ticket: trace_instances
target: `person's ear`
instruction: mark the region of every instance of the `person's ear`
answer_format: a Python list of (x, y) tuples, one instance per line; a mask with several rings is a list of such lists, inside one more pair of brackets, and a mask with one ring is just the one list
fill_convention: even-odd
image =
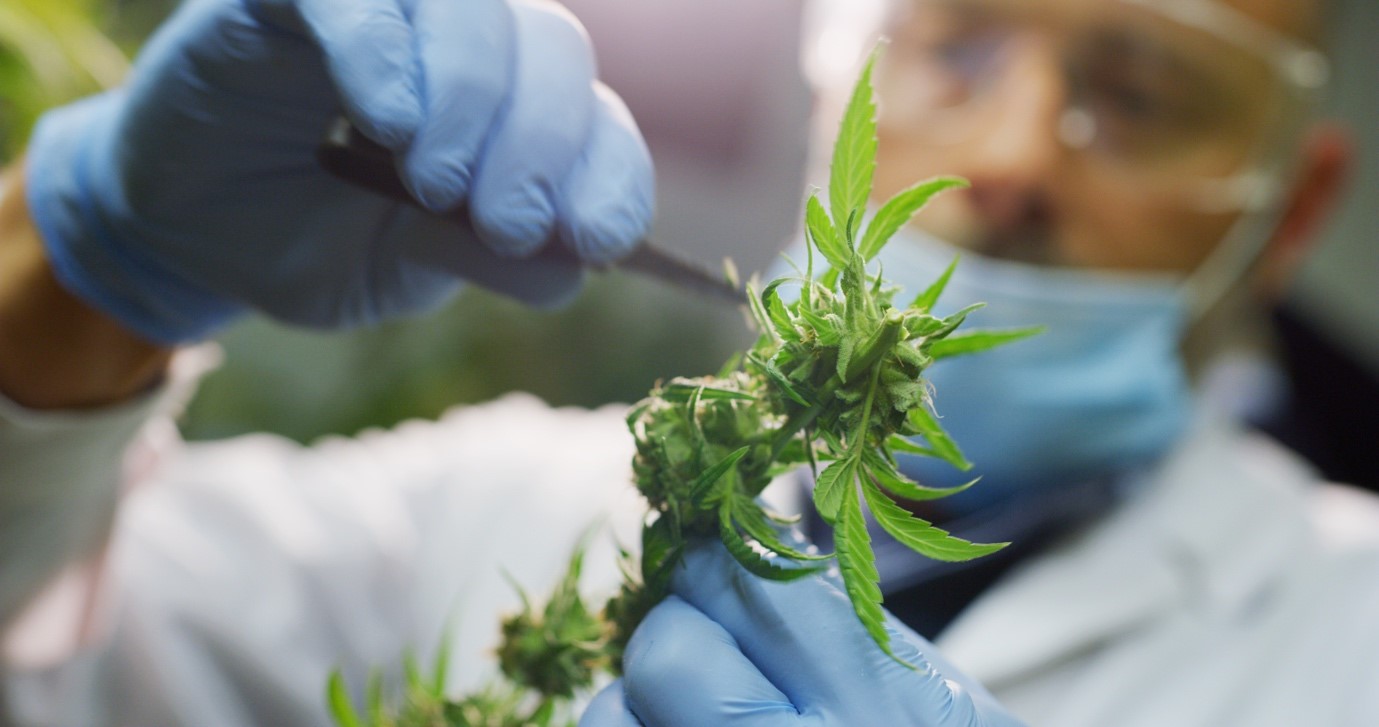
[(1354, 153), (1354, 145), (1350, 131), (1337, 122), (1321, 122), (1305, 132), (1300, 149), (1296, 175), (1288, 194), (1285, 211), (1267, 251), (1257, 267), (1254, 288), (1260, 293), (1273, 297), (1282, 295), (1317, 240), (1321, 228), (1346, 190)]

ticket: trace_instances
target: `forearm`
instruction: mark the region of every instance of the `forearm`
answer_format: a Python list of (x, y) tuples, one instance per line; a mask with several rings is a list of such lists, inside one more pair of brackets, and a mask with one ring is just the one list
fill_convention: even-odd
[(32, 409), (75, 409), (96, 407), (123, 401), (148, 388), (162, 376), (172, 351), (147, 342), (65, 290), (51, 271), (40, 236), (30, 217), (24, 196), (24, 168), (17, 166), (9, 171), (0, 205), (0, 392), (16, 403)]

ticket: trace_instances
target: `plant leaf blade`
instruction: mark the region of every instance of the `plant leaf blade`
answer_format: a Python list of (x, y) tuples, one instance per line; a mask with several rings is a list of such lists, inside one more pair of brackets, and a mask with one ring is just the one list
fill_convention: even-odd
[[(877, 144), (876, 131), (876, 109), (871, 81), (871, 77), (877, 54), (875, 50), (868, 59), (855, 85), (850, 99), (845, 109), (834, 148), (830, 171), (829, 201), (833, 224), (849, 226), (857, 224), (870, 196)], [(851, 241), (853, 231), (845, 227), (838, 235), (845, 241)]]
[(942, 339), (934, 341), (927, 347), (927, 353), (935, 359), (978, 353), (1040, 334), (1046, 329), (1041, 326), (1023, 328), (975, 330), (952, 334)]
[(866, 260), (872, 260), (890, 238), (936, 195), (949, 189), (968, 187), (968, 182), (962, 178), (945, 176), (922, 181), (902, 190), (881, 206), (868, 224), (858, 247), (858, 253)]
[(864, 481), (862, 486), (868, 507), (879, 524), (898, 541), (927, 557), (946, 562), (962, 562), (993, 553), (1005, 547), (1008, 543), (979, 544), (955, 537), (927, 521), (913, 515), (890, 499), (872, 483)]

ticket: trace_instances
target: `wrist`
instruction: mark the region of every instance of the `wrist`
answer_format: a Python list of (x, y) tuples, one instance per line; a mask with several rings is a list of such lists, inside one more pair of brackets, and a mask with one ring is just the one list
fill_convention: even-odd
[(29, 217), (45, 249), (48, 269), (63, 288), (148, 341), (168, 346), (204, 339), (242, 313), (244, 307), (180, 273), (171, 252), (184, 251), (195, 242), (178, 238), (175, 244), (165, 239), (160, 252), (159, 213), (141, 209), (140, 199), (149, 192), (149, 184), (163, 190), (181, 183), (164, 169), (142, 177), (135, 170), (148, 169), (158, 161), (145, 156), (129, 160), (121, 159), (132, 134), (123, 118), (127, 92), (118, 88), (49, 112), (40, 119), (29, 142), (27, 167), (37, 172), (28, 176), (24, 195)]
[(25, 182), (22, 170), (15, 168), (0, 198), (0, 391), (22, 406), (38, 409), (88, 408), (115, 403), (144, 392), (161, 378), (172, 349), (152, 342), (67, 290), (56, 278), (39, 232), (25, 204)]

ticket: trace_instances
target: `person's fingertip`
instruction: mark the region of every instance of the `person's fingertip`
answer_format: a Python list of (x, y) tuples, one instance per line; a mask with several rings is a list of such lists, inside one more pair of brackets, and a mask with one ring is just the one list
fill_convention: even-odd
[(627, 200), (622, 204), (612, 205), (605, 209), (595, 211), (565, 225), (562, 230), (565, 241), (582, 261), (594, 265), (603, 265), (611, 263), (627, 255), (648, 235), (651, 217), (650, 209), (636, 200)]
[(495, 200), (487, 199), (475, 200), (475, 206), (471, 208), (471, 216), (482, 239), (499, 255), (514, 258), (528, 258), (540, 251), (551, 237), (555, 218), (553, 206), (546, 195), (528, 186), (518, 188), (501, 199)]
[(470, 166), (461, 162), (432, 159), (420, 161), (410, 154), (404, 164), (404, 181), (409, 191), (422, 206), (435, 213), (443, 213), (456, 207), (466, 198), (472, 183), (472, 173)]
[(347, 102), (347, 106), (352, 107), (349, 116), (363, 134), (389, 149), (398, 150), (407, 146), (414, 138), (422, 120), (422, 107), (419, 93), (410, 79), (400, 78), (368, 93), (364, 97)]

